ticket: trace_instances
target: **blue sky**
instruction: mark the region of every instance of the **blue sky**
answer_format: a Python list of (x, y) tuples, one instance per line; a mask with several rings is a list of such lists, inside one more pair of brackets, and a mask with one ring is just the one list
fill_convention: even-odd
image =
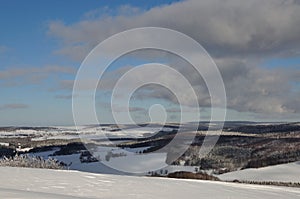
[[(0, 12), (0, 86), (1, 90), (0, 107), (0, 126), (15, 125), (73, 125), (72, 111), (71, 90), (70, 84), (74, 79), (84, 55), (100, 42), (111, 35), (134, 27), (157, 26), (178, 30), (192, 37), (205, 47), (219, 67), (224, 79), (228, 100), (227, 120), (282, 121), (296, 121), (299, 116), (300, 107), (298, 97), (300, 98), (299, 86), (300, 48), (299, 40), (300, 30), (296, 27), (300, 24), (299, 20), (288, 18), (299, 9), (299, 5), (284, 5), (273, 3), (263, 3), (260, 9), (249, 15), (252, 11), (248, 7), (231, 0), (224, 8), (218, 7), (218, 0), (201, 2), (193, 0), (181, 1), (162, 0), (98, 1), (94, 0), (82, 1), (78, 0), (72, 1), (41, 1), (35, 0), (25, 1), (1, 1)], [(159, 60), (163, 62), (169, 61), (167, 57), (163, 56), (159, 58), (129, 57), (120, 60), (111, 66), (111, 72), (116, 72), (124, 66), (131, 66)], [(160, 103), (171, 109), (177, 106), (167, 97), (149, 98), (148, 101), (133, 101), (133, 107), (147, 109), (152, 104)], [(232, 19), (229, 13), (233, 9), (239, 9), (241, 17), (237, 16), (243, 24), (250, 23), (251, 30)], [(145, 112), (139, 110), (133, 114), (140, 121), (147, 121), (147, 116)], [(99, 103), (106, 104), (109, 97), (102, 91), (97, 94)], [(268, 32), (255, 27), (264, 27), (272, 29), (277, 34), (267, 35)], [(276, 11), (280, 12), (285, 9), (280, 18), (270, 18)], [(84, 37), (86, 32), (90, 33), (95, 30), (95, 38)], [(101, 116), (109, 114), (104, 109), (98, 111)], [(270, 6), (274, 11), (265, 12)], [(202, 102), (203, 109), (209, 109)], [(281, 21), (282, 27), (275, 25)], [(204, 116), (208, 119), (208, 115), (205, 110)], [(74, 47), (78, 47), (77, 51), (73, 51)], [(254, 0), (253, 4), (260, 2)], [(110, 123), (110, 118), (105, 121)], [(95, 24), (100, 26), (95, 28)]]
[[(71, 2), (58, 0), (43, 2), (38, 0), (26, 1), (14, 1), (1, 1), (0, 14), (0, 24), (1, 28), (0, 41), (0, 71), (12, 69), (26, 69), (30, 71), (33, 68), (51, 65), (66, 65), (74, 68), (74, 72), (80, 66), (80, 62), (74, 61), (55, 54), (54, 51), (58, 48), (59, 44), (55, 39), (48, 35), (48, 22), (59, 20), (68, 23), (74, 23), (84, 18), (87, 13), (98, 9), (110, 15), (115, 15), (115, 10), (122, 5), (128, 5), (137, 7), (143, 10), (147, 10), (155, 6), (172, 3), (170, 0), (149, 1), (145, 0), (134, 1), (134, 0), (125, 2), (120, 0), (110, 1), (103, 1), (89, 0), (84, 2), (77, 0)], [(16, 78), (23, 78), (16, 76), (13, 83), (7, 82), (9, 80), (2, 80), (3, 86), (1, 86), (2, 96), (1, 94), (0, 107), (0, 125), (67, 125), (72, 124), (71, 100), (58, 99), (54, 96), (65, 96), (65, 91), (50, 91), (55, 89), (57, 76), (63, 79), (74, 79), (75, 74), (55, 74), (55, 75), (33, 84), (21, 81)], [(23, 104), (29, 107), (23, 108), (9, 108), (4, 106)], [(21, 83), (14, 83), (19, 81)]]

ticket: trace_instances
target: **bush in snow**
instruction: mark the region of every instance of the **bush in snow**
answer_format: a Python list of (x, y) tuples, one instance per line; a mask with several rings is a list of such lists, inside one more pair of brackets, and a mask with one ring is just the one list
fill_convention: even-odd
[(18, 155), (9, 158), (5, 157), (1, 159), (0, 160), (0, 166), (20, 167), (38, 168), (53, 169), (65, 169), (67, 165), (64, 163), (57, 160), (51, 158), (47, 159), (42, 159), (44, 158), (37, 156), (38, 157), (34, 157), (26, 155)]

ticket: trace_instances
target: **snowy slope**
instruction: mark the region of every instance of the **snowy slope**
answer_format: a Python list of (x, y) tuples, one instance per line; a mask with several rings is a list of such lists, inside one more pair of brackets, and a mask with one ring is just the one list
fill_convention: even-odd
[(223, 180), (227, 180), (231, 181), (236, 179), (238, 180), (256, 181), (258, 182), (263, 181), (267, 181), (288, 182), (300, 182), (300, 162), (296, 162), (294, 163), (284, 164), (255, 169), (247, 169), (228, 173), (220, 175), (218, 177)]
[(256, 198), (272, 199), (277, 198), (283, 199), (296, 198), (300, 198), (300, 189), (283, 187), (270, 187), (254, 185), (237, 184), (229, 183), (205, 181), (169, 179), (161, 178), (140, 177), (109, 175), (96, 174), (73, 171), (62, 171), (50, 170), (2, 167), (0, 170), (1, 175), (0, 182), (0, 198), (11, 199), (21, 198), (24, 199), (32, 199), (55, 198), (59, 199), (78, 198), (84, 199), (91, 198), (131, 199), (135, 198), (150, 199), (159, 199), (206, 198), (213, 198), (220, 199), (229, 198), (233, 199)]

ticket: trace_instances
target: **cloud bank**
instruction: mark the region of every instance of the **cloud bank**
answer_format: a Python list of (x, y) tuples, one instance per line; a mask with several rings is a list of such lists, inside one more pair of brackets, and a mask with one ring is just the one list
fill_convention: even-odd
[[(48, 34), (61, 42), (61, 48), (57, 49), (56, 53), (66, 56), (74, 60), (81, 61), (93, 47), (108, 37), (119, 32), (132, 28), (148, 26), (155, 26), (169, 28), (182, 32), (193, 38), (203, 45), (216, 62), (224, 80), (227, 94), (229, 108), (241, 112), (248, 112), (261, 114), (269, 117), (273, 117), (282, 114), (284, 118), (289, 114), (298, 114), (300, 110), (300, 93), (299, 89), (300, 69), (287, 67), (275, 68), (267, 68), (262, 66), (264, 61), (276, 58), (288, 59), (300, 55), (300, 3), (296, 0), (280, 0), (266, 1), (254, 0), (243, 2), (236, 0), (188, 0), (154, 8), (149, 10), (137, 12), (136, 8), (126, 7), (127, 14), (131, 9), (133, 14), (129, 15), (122, 12), (115, 16), (90, 17), (72, 24), (66, 24), (62, 21), (54, 21), (49, 24)], [(173, 57), (169, 63), (176, 63), (175, 68), (187, 77), (193, 85), (199, 96), (199, 102), (201, 106), (209, 106), (209, 95), (201, 77), (194, 75), (192, 67)], [(144, 97), (160, 98), (173, 101), (174, 96), (166, 94), (159, 88), (143, 93)], [(111, 89), (115, 83), (112, 79), (107, 78), (106, 85), (103, 89)], [(61, 82), (61, 87), (70, 88), (73, 81), (65, 80)], [(120, 76), (125, 72), (115, 71)], [(168, 74), (164, 77), (168, 79)], [(144, 39), (140, 37), (135, 39)]]

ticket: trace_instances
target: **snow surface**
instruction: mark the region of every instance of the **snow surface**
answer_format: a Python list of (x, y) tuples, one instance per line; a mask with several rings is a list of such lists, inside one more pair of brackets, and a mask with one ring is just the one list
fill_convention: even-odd
[(237, 179), (237, 180), (254, 181), (260, 182), (263, 181), (267, 181), (288, 182), (299, 182), (300, 184), (300, 162), (296, 162), (292, 163), (284, 164), (274, 166), (270, 166), (262, 168), (254, 169), (248, 169), (227, 173), (218, 176), (221, 180), (225, 180), (230, 181)]
[(266, 186), (239, 184), (207, 181), (158, 178), (109, 175), (88, 173), (75, 171), (65, 171), (41, 169), (15, 168), (7, 167), (0, 167), (1, 178), (0, 181), (0, 198), (11, 199), (21, 198), (24, 199), (34, 199), (51, 198), (64, 199), (75, 198), (86, 199), (97, 198), (124, 199), (128, 198), (158, 199), (209, 198), (221, 199), (228, 198), (232, 199), (255, 198), (273, 199), (276, 198), (287, 199), (300, 197), (300, 189), (294, 188)]

